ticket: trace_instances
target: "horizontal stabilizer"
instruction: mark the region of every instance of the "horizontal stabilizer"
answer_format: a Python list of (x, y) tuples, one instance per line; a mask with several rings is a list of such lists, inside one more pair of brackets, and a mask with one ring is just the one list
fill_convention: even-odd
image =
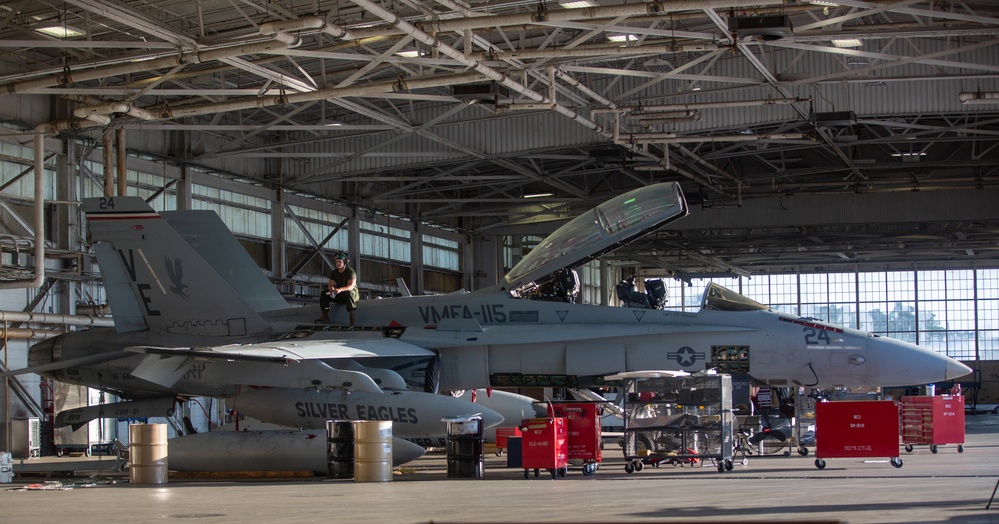
[(392, 338), (341, 340), (316, 340), (312, 341), (292, 340), (284, 340), (264, 343), (191, 348), (173, 348), (142, 346), (133, 346), (125, 349), (139, 353), (186, 356), (197, 359), (214, 359), (283, 362), (316, 359), (345, 358), (400, 357), (429, 357), (435, 354), (424, 348)]

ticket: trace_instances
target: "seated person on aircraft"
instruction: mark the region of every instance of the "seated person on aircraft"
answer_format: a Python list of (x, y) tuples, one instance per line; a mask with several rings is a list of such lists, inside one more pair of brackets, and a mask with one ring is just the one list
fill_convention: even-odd
[(551, 280), (540, 286), (539, 291), (539, 300), (574, 303), (579, 291), (579, 279), (578, 274), (575, 270), (564, 268), (554, 272)]
[(329, 277), (328, 284), (328, 289), (320, 294), (320, 301), (321, 317), (315, 322), (324, 324), (329, 322), (329, 312), (331, 303), (344, 304), (349, 315), (349, 322), (351, 326), (355, 325), (355, 311), (359, 297), (357, 286), (357, 276), (355, 271), (347, 265), (347, 254), (339, 253), (334, 256), (334, 268)]
[(620, 282), (615, 288), (618, 297), (624, 307), (630, 307), (649, 308), (650, 306), (647, 295), (638, 291), (636, 285), (634, 275)]

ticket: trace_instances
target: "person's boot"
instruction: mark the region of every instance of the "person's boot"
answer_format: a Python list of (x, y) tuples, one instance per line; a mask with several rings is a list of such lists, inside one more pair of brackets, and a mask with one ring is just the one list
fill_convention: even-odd
[(315, 320), (316, 323), (327, 324), (329, 323), (329, 312), (326, 310), (322, 310), (321, 313), (321, 317)]
[(355, 311), (349, 311), (349, 323), (351, 327), (355, 326), (356, 320), (355, 315)]

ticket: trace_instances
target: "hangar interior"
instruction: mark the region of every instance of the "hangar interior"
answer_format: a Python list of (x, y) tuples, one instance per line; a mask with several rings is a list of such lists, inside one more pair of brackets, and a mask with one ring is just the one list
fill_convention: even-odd
[[(666, 279), (672, 309), (696, 307), (705, 282), (713, 280), (776, 309), (877, 332), (932, 347), (973, 366), (981, 402), (999, 402), (999, 85), (999, 7), (992, 0), (663, 0), (657, 1), (301, 0), (46, 0), (0, 4), (0, 246), (5, 368), (23, 367), (28, 346), (51, 335), (112, 322), (80, 206), (81, 198), (103, 195), (141, 195), (157, 210), (214, 209), (286, 299), (315, 305), (336, 251), (348, 253), (365, 298), (475, 290), (492, 285), (543, 237), (568, 219), (611, 197), (656, 182), (679, 181), (690, 205), (690, 216), (581, 267), (580, 302), (617, 305), (613, 284), (628, 275)], [(54, 400), (47, 382), (30, 375), (7, 379), (5, 418), (48, 414)]]

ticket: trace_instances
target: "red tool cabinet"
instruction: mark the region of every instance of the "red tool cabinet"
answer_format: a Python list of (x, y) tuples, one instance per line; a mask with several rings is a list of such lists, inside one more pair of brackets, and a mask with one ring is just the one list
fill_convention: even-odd
[(825, 458), (889, 457), (893, 467), (902, 467), (902, 461), (899, 457), (899, 407), (896, 401), (845, 401), (823, 402), (817, 404), (815, 417), (816, 455), (815, 466), (820, 469), (825, 468)]
[(913, 445), (929, 445), (932, 453), (938, 453), (937, 445), (958, 444), (958, 453), (964, 452), (965, 432), (965, 414), (964, 397), (959, 395), (955, 396), (946, 395), (944, 396), (905, 396), (901, 398), (902, 440), (907, 452), (913, 451)]
[(508, 441), (509, 437), (522, 437), (520, 427), (513, 426), (515, 427), (499, 427), (495, 429), (496, 437), (496, 455), (501, 456), (504, 450), (509, 449), (509, 443)]
[(603, 407), (595, 403), (579, 402), (571, 403), (555, 403), (549, 405), (549, 416), (566, 418), (567, 432), (567, 447), (569, 460), (582, 460), (584, 463), (582, 472), (586, 476), (593, 475), (602, 459), (601, 443), (602, 439), (601, 416)]
[(553, 480), (559, 476), (565, 476), (568, 463), (568, 448), (566, 419), (561, 417), (551, 417), (549, 418), (537, 418), (523, 419), (521, 426), (522, 436), (522, 464), (525, 479), (529, 477), (529, 470), (533, 469), (535, 477), (539, 476), (539, 470), (548, 469)]

